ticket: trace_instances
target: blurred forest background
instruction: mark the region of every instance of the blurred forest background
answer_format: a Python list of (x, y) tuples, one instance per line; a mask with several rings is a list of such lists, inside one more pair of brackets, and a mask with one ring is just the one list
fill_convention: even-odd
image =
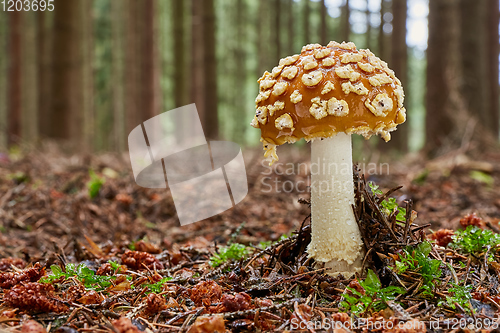
[[(407, 122), (399, 127), (389, 144), (380, 145), (381, 149), (405, 153), (422, 149), (433, 156), (458, 147), (474, 139), (495, 145), (499, 137), (499, 0), (120, 0), (54, 0), (54, 11), (0, 12), (0, 151), (17, 146), (36, 147), (45, 140), (63, 142), (74, 151), (126, 151), (128, 133), (141, 122), (167, 110), (194, 102), (197, 106), (207, 137), (231, 140), (244, 145), (258, 145), (260, 132), (248, 126), (254, 114), (254, 100), (258, 90), (257, 80), (264, 71), (272, 69), (282, 57), (300, 52), (302, 46), (309, 43), (327, 44), (330, 40), (355, 42), (358, 48), (368, 48), (389, 64), (403, 83), (406, 94)], [(426, 38), (418, 43), (411, 43), (412, 35)], [(368, 144), (376, 146), (380, 139), (372, 138)]]

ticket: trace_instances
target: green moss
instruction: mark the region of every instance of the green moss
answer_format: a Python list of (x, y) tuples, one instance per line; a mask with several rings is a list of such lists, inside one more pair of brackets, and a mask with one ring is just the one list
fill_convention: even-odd
[(368, 270), (367, 276), (365, 280), (359, 282), (365, 292), (364, 294), (350, 287), (346, 287), (353, 295), (344, 294), (343, 297), (344, 300), (340, 303), (340, 307), (345, 311), (349, 311), (355, 315), (359, 315), (370, 310), (378, 311), (387, 308), (387, 302), (395, 299), (398, 294), (404, 294), (406, 289), (394, 286), (389, 286), (385, 288), (381, 288), (381, 283), (376, 274), (372, 270)]
[(238, 261), (245, 258), (248, 254), (248, 251), (245, 245), (236, 243), (233, 243), (228, 246), (222, 247), (219, 249), (219, 253), (216, 254), (210, 258), (210, 265), (213, 267), (217, 267), (229, 260), (234, 260)]
[(488, 258), (491, 262), (494, 258), (494, 253), (497, 251), (496, 246), (500, 244), (500, 235), (489, 230), (483, 230), (475, 226), (469, 226), (464, 230), (457, 230), (452, 237), (453, 242), (449, 244), (450, 248), (458, 250), (459, 252), (471, 254), (477, 254), (486, 252), (489, 248), (491, 252)]
[(75, 277), (82, 282), (86, 289), (101, 291), (112, 285), (111, 280), (116, 279), (116, 276), (105, 276), (95, 275), (95, 272), (82, 263), (76, 266), (75, 264), (67, 264), (65, 267), (65, 271), (63, 271), (61, 267), (56, 265), (52, 265), (51, 267), (52, 274), (49, 275), (40, 279), (39, 283), (52, 283), (56, 280), (63, 278)]
[[(396, 220), (403, 222), (406, 221), (406, 209), (398, 206), (398, 205), (395, 198), (385, 198), (380, 204), (382, 207), (381, 211), (387, 215), (388, 215), (392, 214), (396, 209), (398, 212), (396, 218)], [(379, 188), (379, 186), (371, 182), (368, 183), (368, 184), (373, 194), (377, 196), (381, 196), (384, 194)]]
[(396, 273), (400, 274), (409, 271), (419, 273), (422, 277), (422, 283), (419, 290), (422, 290), (422, 295), (432, 297), (436, 282), (440, 278), (441, 274), (440, 266), (442, 262), (428, 257), (432, 249), (432, 245), (428, 242), (424, 242), (415, 247), (407, 247), (404, 251), (404, 253), (399, 255), (400, 260), (396, 262)]
[(98, 176), (97, 175), (92, 169), (91, 170), (90, 168), (89, 173), (91, 179), (90, 180), (87, 184), (88, 191), (90, 198), (94, 199), (98, 195), (101, 188), (105, 181), (104, 179)]
[(167, 282), (173, 279), (171, 278), (173, 277), (164, 277), (159, 281), (153, 284), (146, 284), (145, 286), (149, 288), (150, 291), (146, 293), (150, 293), (152, 292), (157, 293), (157, 294), (162, 292), (163, 290), (163, 285)]
[(462, 286), (452, 283), (453, 287), (448, 290), (448, 294), (446, 297), (446, 301), (441, 301), (437, 304), (440, 306), (446, 305), (451, 308), (455, 310), (458, 305), (463, 309), (470, 315), (473, 311), (470, 305), (470, 301), (472, 298), (471, 290), (472, 292), (473, 286), (469, 285)]

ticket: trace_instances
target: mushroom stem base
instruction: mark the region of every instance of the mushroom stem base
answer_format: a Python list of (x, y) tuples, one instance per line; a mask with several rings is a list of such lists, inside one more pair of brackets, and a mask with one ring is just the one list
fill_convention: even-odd
[(335, 276), (341, 274), (345, 277), (349, 277), (361, 271), (364, 252), (360, 231), (357, 225), (352, 206), (354, 202), (354, 193), (352, 163), (352, 150), (351, 135), (340, 133), (332, 137), (312, 142), (311, 167), (311, 204), (312, 238), (307, 250), (310, 256), (326, 267), (333, 268), (328, 273)]

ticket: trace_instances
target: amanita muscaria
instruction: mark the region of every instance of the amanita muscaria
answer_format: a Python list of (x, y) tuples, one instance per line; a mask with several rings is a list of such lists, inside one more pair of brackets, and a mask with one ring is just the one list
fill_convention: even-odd
[(352, 207), (354, 196), (351, 134), (359, 134), (367, 138), (378, 134), (386, 141), (390, 141), (390, 132), (396, 130), (397, 125), (405, 122), (406, 112), (403, 106), (404, 94), (402, 86), (392, 70), (369, 50), (357, 50), (353, 42), (331, 42), (325, 47), (315, 43), (303, 47), (301, 53), (281, 59), (278, 66), (267, 72), (259, 79), (260, 91), (256, 99), (256, 115), (250, 125), (261, 130), (261, 141), (264, 145), (265, 155), (271, 164), (278, 160), (276, 146), (286, 143), (293, 143), (302, 138), (311, 142), (311, 207), (312, 239), (307, 251), (310, 256), (327, 267), (331, 267), (330, 274), (335, 275), (341, 274), (348, 277), (361, 270), (364, 252), (363, 245)]

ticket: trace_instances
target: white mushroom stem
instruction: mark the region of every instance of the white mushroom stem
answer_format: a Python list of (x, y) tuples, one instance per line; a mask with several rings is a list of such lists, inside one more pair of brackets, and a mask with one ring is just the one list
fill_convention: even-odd
[(317, 139), (312, 142), (311, 167), (311, 204), (312, 238), (307, 251), (316, 261), (325, 263), (325, 267), (331, 267), (329, 274), (335, 276), (339, 274), (349, 277), (360, 271), (364, 254), (360, 232), (351, 206), (354, 202), (354, 193), (352, 163), (352, 146), (350, 134), (339, 133), (333, 137), (325, 139)]

